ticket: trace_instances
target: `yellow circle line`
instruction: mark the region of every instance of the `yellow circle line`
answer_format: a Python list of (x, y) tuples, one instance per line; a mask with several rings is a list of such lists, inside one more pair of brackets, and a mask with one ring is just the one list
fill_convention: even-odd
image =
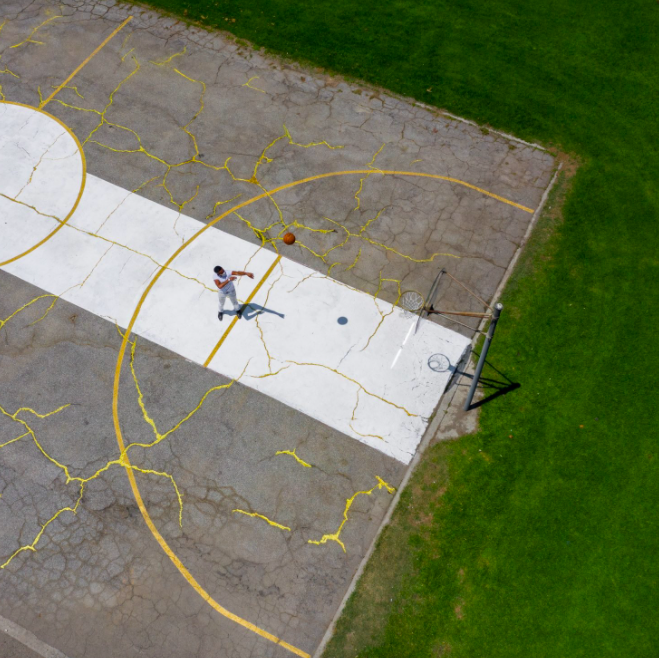
[[(120, 374), (129, 337), (146, 297), (162, 274), (179, 254), (206, 230), (232, 213), (263, 198), (298, 185), (329, 177), (347, 175), (371, 175), (375, 174), (423, 177), (452, 182), (474, 190), (526, 212), (533, 213), (531, 209), (461, 180), (440, 175), (417, 172), (372, 169), (363, 170), (352, 170), (320, 174), (286, 184), (258, 195), (233, 207), (207, 224), (178, 248), (152, 279), (139, 300), (122, 340), (115, 369), (112, 409), (116, 437), (133, 494), (147, 526), (163, 550), (188, 582), (203, 599), (217, 612), (247, 629), (303, 658), (310, 658), (309, 654), (291, 645), (224, 608), (200, 585), (171, 549), (154, 524), (145, 506), (138, 487), (127, 455), (119, 422), (118, 405)], [(65, 226), (77, 208), (83, 194), (86, 182), (87, 166), (83, 148), (77, 137), (66, 124), (56, 117), (42, 109), (60, 90), (66, 84), (66, 80), (39, 108), (18, 102), (0, 100), (0, 103), (15, 105), (37, 111), (54, 120), (74, 139), (81, 157), (82, 171), (82, 183), (76, 200), (72, 208), (65, 218), (53, 231), (32, 247), (12, 258), (0, 263), (0, 267), (7, 265), (31, 253), (50, 239)], [(69, 78), (74, 76), (132, 17), (130, 17), (115, 30)]]
[(0, 267), (7, 265), (31, 253), (50, 239), (60, 230), (64, 227), (74, 213), (78, 206), (84, 191), (86, 182), (87, 166), (83, 148), (77, 137), (68, 126), (59, 119), (42, 109), (22, 103), (9, 101), (0, 101), (1, 103), (23, 107), (43, 114), (57, 122), (74, 140), (77, 146), (81, 157), (82, 169), (82, 183), (76, 200), (70, 211), (62, 222), (49, 234), (36, 244), (22, 253), (0, 263)]
[(120, 452), (125, 462), (125, 468), (130, 485), (141, 513), (152, 534), (163, 550), (183, 576), (200, 596), (216, 611), (247, 629), (303, 658), (311, 658), (308, 654), (234, 614), (215, 601), (212, 597), (197, 581), (179, 559), (156, 528), (144, 504), (128, 458), (120, 426), (118, 409), (120, 376), (126, 349), (132, 330), (146, 298), (157, 281), (179, 254), (203, 233), (224, 218), (246, 206), (277, 193), (305, 183), (336, 176), (374, 174), (425, 177), (456, 183), (477, 191), (510, 205), (530, 213), (535, 211), (458, 179), (426, 173), (368, 169), (333, 172), (316, 175), (288, 183), (260, 194), (234, 206), (205, 225), (178, 248), (160, 268), (142, 294), (124, 334), (116, 363), (113, 388), (112, 412), (115, 431)]

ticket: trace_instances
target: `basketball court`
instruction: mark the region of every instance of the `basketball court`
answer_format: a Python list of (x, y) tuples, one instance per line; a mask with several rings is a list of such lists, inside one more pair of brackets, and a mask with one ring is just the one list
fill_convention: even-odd
[[(0, 365), (0, 562), (0, 614), (71, 658), (84, 655), (313, 656), (405, 473), (447, 386), (469, 351), (476, 317), (418, 319), (400, 301), (413, 292), (422, 299), (442, 267), (451, 273), (436, 297), (442, 308), (473, 312), (489, 304), (534, 216), (552, 176), (553, 160), (546, 152), (369, 89), (272, 61), (225, 39), (112, 1), (78, 9), (45, 1), (9, 3), (0, 17), (0, 260)], [(236, 282), (244, 318), (227, 311), (219, 322), (213, 266), (254, 273)], [(297, 236), (293, 246), (283, 243), (286, 232)]]

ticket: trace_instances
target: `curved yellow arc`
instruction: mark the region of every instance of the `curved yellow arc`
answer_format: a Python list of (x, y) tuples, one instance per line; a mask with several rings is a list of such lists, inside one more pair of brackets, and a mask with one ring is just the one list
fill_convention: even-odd
[[(329, 177), (351, 175), (372, 175), (376, 174), (423, 177), (446, 181), (466, 187), (529, 213), (535, 212), (529, 208), (466, 182), (454, 178), (428, 173), (390, 170), (367, 169), (365, 170), (351, 170), (319, 174), (285, 184), (260, 194), (237, 205), (223, 213), (204, 226), (177, 249), (151, 280), (139, 300), (122, 340), (115, 369), (112, 409), (113, 421), (117, 440), (132, 491), (146, 525), (162, 549), (183, 576), (198, 594), (217, 612), (245, 628), (303, 658), (310, 658), (310, 655), (233, 613), (222, 606), (203, 588), (180, 560), (157, 529), (146, 508), (125, 451), (125, 446), (120, 426), (118, 408), (119, 388), (121, 369), (129, 337), (143, 304), (154, 285), (176, 257), (205, 231), (224, 218), (242, 208), (277, 193), (293, 187)], [(0, 102), (19, 106), (42, 113), (57, 122), (74, 140), (80, 153), (82, 168), (82, 183), (74, 205), (61, 223), (49, 234), (27, 250), (1, 263), (0, 268), (31, 253), (50, 239), (65, 226), (77, 208), (84, 192), (87, 172), (87, 164), (83, 149), (76, 135), (61, 120), (40, 108), (17, 102), (7, 101)]]
[(374, 174), (425, 177), (452, 182), (472, 189), (529, 213), (534, 213), (531, 209), (460, 180), (435, 174), (401, 171), (367, 169), (342, 171), (319, 174), (285, 184), (271, 190), (266, 191), (232, 207), (205, 225), (179, 247), (161, 267), (149, 283), (141, 296), (123, 336), (116, 363), (113, 387), (112, 414), (115, 431), (120, 453), (124, 456), (126, 473), (132, 490), (141, 513), (152, 534), (163, 550), (183, 576), (198, 594), (214, 609), (222, 615), (247, 629), (303, 658), (310, 658), (310, 655), (236, 615), (217, 603), (212, 597), (198, 582), (176, 555), (156, 528), (144, 504), (127, 455), (120, 425), (118, 408), (120, 376), (125, 353), (130, 335), (143, 305), (149, 293), (162, 274), (178, 256), (185, 249), (202, 234), (224, 218), (246, 206), (277, 193), (305, 183), (337, 176)]
[[(165, 553), (188, 582), (203, 599), (220, 614), (245, 628), (303, 658), (310, 658), (309, 654), (289, 644), (228, 610), (215, 601), (211, 596), (197, 581), (168, 545), (154, 524), (145, 506), (126, 452), (120, 426), (118, 410), (119, 385), (122, 365), (129, 337), (146, 297), (162, 274), (176, 257), (206, 230), (232, 213), (259, 200), (292, 187), (328, 177), (348, 175), (371, 175), (375, 174), (423, 177), (451, 182), (471, 189), (526, 212), (533, 213), (532, 209), (473, 185), (454, 178), (433, 174), (415, 172), (384, 170), (371, 168), (364, 170), (352, 170), (320, 174), (286, 184), (258, 195), (237, 205), (223, 213), (207, 224), (177, 249), (149, 283), (137, 305), (122, 340), (115, 369), (112, 406), (113, 420), (117, 440), (132, 491), (141, 513), (148, 528)], [(0, 103), (12, 104), (34, 110), (43, 114), (54, 120), (71, 135), (77, 145), (82, 165), (82, 183), (74, 205), (61, 223), (49, 234), (29, 249), (1, 263), (0, 267), (7, 265), (29, 254), (49, 240), (66, 225), (77, 208), (84, 192), (87, 172), (87, 165), (83, 148), (75, 134), (61, 120), (42, 109), (64, 86), (71, 79), (133, 18), (129, 17), (105, 39), (101, 45), (38, 107), (16, 102), (1, 100)]]
[(65, 226), (77, 208), (82, 197), (86, 182), (87, 167), (86, 160), (82, 146), (77, 137), (68, 126), (59, 119), (42, 109), (22, 103), (9, 101), (0, 101), (0, 103), (19, 106), (38, 112), (45, 115), (59, 124), (74, 140), (78, 148), (80, 154), (82, 167), (82, 181), (80, 189), (75, 202), (68, 214), (55, 229), (40, 241), (25, 251), (7, 260), (0, 262), (0, 267), (7, 265), (31, 253), (50, 239), (60, 230)]

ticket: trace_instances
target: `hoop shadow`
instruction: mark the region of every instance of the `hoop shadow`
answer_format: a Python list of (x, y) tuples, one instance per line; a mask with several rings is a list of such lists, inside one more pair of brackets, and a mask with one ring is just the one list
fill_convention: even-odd
[[(494, 379), (481, 376), (479, 383), (482, 389), (495, 389), (492, 393), (470, 405), (469, 410), (477, 408), (522, 387), (519, 382), (513, 382), (509, 377), (495, 367), (486, 359), (485, 364), (506, 381), (501, 381)], [(458, 373), (473, 381), (473, 375), (465, 372)]]
[(283, 319), (286, 315), (257, 304), (251, 303), (242, 306), (242, 315), (243, 319), (247, 320), (251, 320), (262, 314), (267, 313), (273, 314), (278, 316)]

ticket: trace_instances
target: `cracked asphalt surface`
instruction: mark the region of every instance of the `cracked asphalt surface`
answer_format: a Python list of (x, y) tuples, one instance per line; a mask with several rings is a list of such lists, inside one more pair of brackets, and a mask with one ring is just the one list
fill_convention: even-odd
[[(8, 0), (0, 7), (0, 98), (37, 106), (131, 13), (136, 17), (49, 104), (47, 110), (65, 122), (82, 141), (90, 173), (203, 221), (215, 217), (228, 200), (249, 197), (280, 184), (328, 171), (373, 168), (373, 175), (337, 178), (298, 188), (223, 220), (221, 228), (393, 303), (406, 290), (425, 292), (441, 266), (489, 301), (531, 220), (531, 214), (466, 187), (425, 179), (383, 179), (377, 169), (429, 172), (455, 178), (534, 210), (549, 182), (554, 162), (548, 154), (383, 93), (264, 57), (226, 38), (111, 0), (96, 2)], [(70, 656), (249, 657), (293, 655), (287, 650), (217, 614), (181, 576), (146, 528), (120, 463), (103, 470), (118, 454), (111, 414), (113, 372), (121, 337), (114, 325), (58, 299), (44, 298), (25, 306), (43, 292), (4, 272), (0, 274), (0, 418), (0, 614), (31, 630), (37, 637)], [(153, 443), (152, 419), (161, 435), (194, 412), (176, 431), (150, 448), (133, 447), (130, 460), (146, 472), (137, 475), (144, 500), (156, 525), (193, 575), (226, 608), (309, 654), (317, 647), (392, 498), (387, 486), (398, 487), (404, 465), (238, 383), (213, 391), (200, 406), (205, 392), (231, 382), (143, 340), (136, 341), (134, 361), (124, 364), (120, 401), (124, 436), (132, 443)], [(482, 308), (460, 285), (446, 282), (439, 299), (444, 308), (481, 312)], [(298, 235), (295, 247), (282, 247), (282, 235), (290, 229)], [(68, 480), (61, 465), (86, 485)]]

